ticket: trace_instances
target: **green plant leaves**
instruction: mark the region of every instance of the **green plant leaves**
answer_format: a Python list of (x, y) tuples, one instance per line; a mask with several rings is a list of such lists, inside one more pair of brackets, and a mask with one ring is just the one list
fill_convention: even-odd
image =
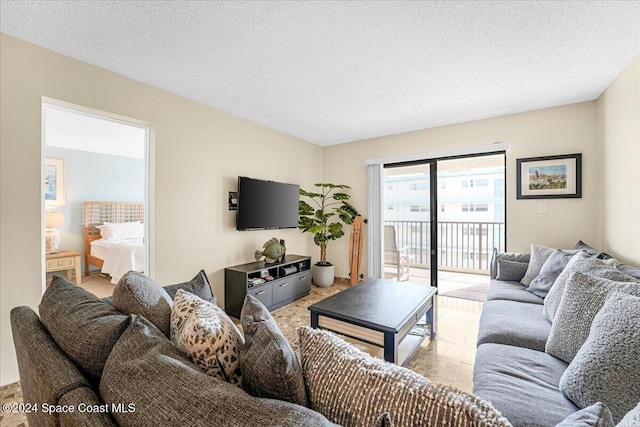
[[(310, 192), (300, 189), (300, 195), (310, 198), (317, 207), (313, 207), (304, 200), (299, 200), (299, 215), (298, 228), (305, 232), (309, 232), (314, 234), (314, 243), (321, 248), (321, 263), (326, 263), (326, 246), (328, 241), (337, 239), (344, 236), (343, 222), (348, 225), (352, 223), (358, 212), (352, 205), (347, 202), (351, 196), (344, 192), (340, 191), (334, 192), (335, 189), (339, 190), (352, 189), (347, 185), (339, 185), (328, 183), (315, 183), (315, 187), (322, 188), (322, 193)], [(340, 221), (330, 222), (331, 218), (337, 216)]]

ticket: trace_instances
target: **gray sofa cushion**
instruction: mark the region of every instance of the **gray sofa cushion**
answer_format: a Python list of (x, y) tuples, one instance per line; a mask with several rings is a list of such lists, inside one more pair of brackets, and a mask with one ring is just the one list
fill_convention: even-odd
[(640, 297), (640, 283), (634, 282), (617, 282), (592, 276), (575, 271), (570, 276), (566, 284), (560, 304), (545, 348), (546, 352), (568, 363), (572, 361), (578, 351), (587, 339), (593, 319), (602, 307), (608, 295), (614, 292), (621, 292)]
[(555, 427), (614, 427), (614, 424), (611, 412), (602, 402), (599, 402), (580, 410), (570, 415), (564, 420)]
[(139, 272), (133, 271), (129, 271), (119, 280), (113, 291), (113, 304), (116, 309), (126, 314), (134, 314), (143, 316), (155, 325), (168, 337), (170, 333), (170, 326), (171, 310), (173, 303), (171, 296), (162, 287), (145, 275)]
[(612, 413), (614, 422), (620, 421), (640, 400), (640, 297), (615, 292), (609, 296), (593, 320), (588, 337), (563, 375), (560, 381), (560, 388), (577, 406), (584, 407), (599, 402), (605, 403)]
[(543, 351), (552, 326), (542, 315), (542, 305), (503, 300), (492, 300), (485, 303), (481, 314), (479, 328), (477, 346), (487, 343), (502, 344)]
[(539, 245), (531, 244), (531, 252), (530, 259), (527, 271), (525, 275), (521, 281), (522, 284), (529, 286), (532, 280), (537, 277), (542, 267), (547, 259), (555, 249)]
[(496, 280), (505, 281), (515, 281), (519, 282), (524, 276), (526, 272), (528, 267), (528, 263), (524, 262), (511, 261), (503, 259), (498, 259), (497, 262), (498, 267), (497, 272)]
[(553, 322), (559, 305), (561, 300), (565, 285), (570, 275), (574, 271), (578, 271), (595, 276), (617, 281), (630, 281), (635, 280), (630, 276), (626, 275), (615, 268), (615, 259), (601, 260), (590, 256), (586, 253), (580, 252), (573, 256), (564, 269), (558, 276), (544, 301), (544, 312), (545, 316), (548, 320)]
[(277, 400), (256, 398), (249, 395), (240, 388), (202, 373), (198, 367), (186, 359), (156, 327), (145, 319), (138, 317), (124, 333), (109, 356), (100, 385), (101, 396), (106, 403), (135, 402), (135, 412), (118, 412), (113, 414), (118, 424), (145, 427), (170, 426), (281, 426), (285, 427), (304, 426), (316, 427), (334, 426), (319, 414), (301, 406)]
[(118, 311), (111, 305), (99, 299), (84, 289), (61, 277), (55, 276), (45, 292), (39, 307), (39, 311), (42, 322), (61, 349), (94, 380), (100, 377), (108, 356), (119, 337), (129, 325), (131, 318)]
[(559, 275), (564, 269), (568, 263), (576, 253), (576, 251), (566, 251), (557, 249), (552, 252), (543, 265), (537, 277), (532, 280), (527, 290), (532, 293), (542, 298), (545, 298)]
[(293, 349), (280, 330), (277, 324), (265, 306), (255, 297), (247, 294), (241, 312), (241, 321), (245, 338), (245, 344), (240, 350), (240, 365), (244, 390), (255, 396), (282, 400), (306, 406), (307, 398), (301, 366)]
[(498, 260), (502, 259), (503, 260), (519, 262), (528, 263), (530, 259), (530, 253), (499, 253), (497, 249), (498, 248), (494, 248), (490, 265), (490, 279), (497, 279)]
[(509, 422), (486, 402), (470, 394), (445, 386), (431, 383), (428, 379), (410, 370), (371, 356), (363, 352), (330, 332), (306, 327), (297, 328), (300, 345), (300, 352), (310, 406), (333, 421), (347, 427), (371, 426), (375, 422), (380, 423), (383, 412), (388, 412), (394, 426), (505, 426), (510, 426)]
[(576, 405), (563, 395), (558, 386), (561, 377), (566, 368), (567, 364), (542, 352), (507, 345), (493, 344), (483, 344), (477, 350), (473, 374), (474, 394), (490, 403), (516, 427), (531, 426), (554, 426), (579, 409)]
[(527, 291), (527, 288), (519, 282), (511, 281), (506, 281), (492, 280), (487, 295), (487, 301), (496, 300), (507, 300), (542, 305), (545, 300)]
[(212, 293), (210, 283), (204, 270), (201, 270), (194, 278), (189, 281), (172, 285), (165, 286), (164, 288), (173, 299), (175, 299), (176, 292), (180, 289), (187, 291), (205, 300), (217, 305), (217, 299)]

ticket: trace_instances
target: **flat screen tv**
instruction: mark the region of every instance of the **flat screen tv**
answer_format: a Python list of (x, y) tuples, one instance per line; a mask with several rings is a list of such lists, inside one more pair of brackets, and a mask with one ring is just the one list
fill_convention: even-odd
[(238, 185), (237, 230), (251, 230), (297, 228), (298, 221), (299, 185), (281, 183), (238, 176)]

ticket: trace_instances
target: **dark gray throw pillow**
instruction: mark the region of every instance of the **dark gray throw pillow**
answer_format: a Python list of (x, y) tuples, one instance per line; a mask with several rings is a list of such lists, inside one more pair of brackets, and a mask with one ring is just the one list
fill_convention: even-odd
[(173, 304), (172, 298), (162, 287), (145, 275), (139, 272), (133, 271), (129, 271), (120, 279), (113, 292), (113, 305), (120, 311), (126, 314), (136, 314), (144, 317), (155, 325), (168, 337), (170, 333), (170, 325), (171, 311)]
[(527, 290), (532, 293), (542, 298), (546, 297), (557, 278), (564, 269), (571, 259), (577, 252), (576, 250), (567, 251), (559, 249), (555, 249), (545, 261), (536, 278), (532, 280)]
[(594, 248), (580, 240), (576, 244), (574, 247), (575, 250), (580, 250), (585, 252), (589, 255), (596, 258), (604, 260), (611, 259), (612, 257), (606, 253), (598, 250)]
[(94, 380), (100, 377), (107, 359), (116, 342), (129, 325), (132, 318), (117, 311), (111, 304), (106, 303), (84, 289), (61, 277), (55, 276), (43, 295), (39, 308), (39, 314), (42, 322), (61, 349), (87, 374)]
[(524, 276), (526, 272), (528, 267), (528, 263), (526, 262), (511, 261), (503, 259), (497, 259), (497, 273), (496, 280), (505, 281), (513, 281), (520, 282)]
[(141, 427), (174, 426), (270, 426), (293, 427), (299, 426), (320, 427), (333, 427), (331, 423), (321, 415), (305, 407), (282, 401), (252, 397), (240, 388), (226, 382), (207, 375), (191, 362), (151, 323), (138, 316), (116, 344), (107, 362), (100, 384), (100, 395), (106, 404), (135, 403), (135, 411), (112, 412), (117, 424)]
[(588, 337), (561, 377), (559, 386), (563, 393), (577, 405), (582, 408), (602, 401), (610, 410), (616, 424), (637, 404), (640, 397), (640, 318), (640, 297), (615, 292), (611, 294), (593, 320)]
[(182, 289), (195, 295), (207, 301), (217, 305), (217, 299), (212, 293), (211, 286), (207, 276), (204, 270), (201, 270), (194, 278), (189, 281), (172, 285), (165, 286), (164, 288), (174, 300), (176, 294), (179, 289)]
[(253, 396), (276, 399), (295, 403), (303, 406), (307, 406), (307, 398), (301, 366), (292, 347), (282, 333), (274, 319), (264, 305), (254, 296), (246, 295), (241, 313), (241, 320), (245, 337), (245, 344), (240, 351), (240, 364), (243, 380), (243, 388)]
[(497, 248), (494, 247), (490, 264), (490, 279), (497, 279), (498, 261), (501, 260), (513, 261), (517, 262), (528, 263), (530, 259), (530, 253), (506, 253), (508, 252), (499, 253)]

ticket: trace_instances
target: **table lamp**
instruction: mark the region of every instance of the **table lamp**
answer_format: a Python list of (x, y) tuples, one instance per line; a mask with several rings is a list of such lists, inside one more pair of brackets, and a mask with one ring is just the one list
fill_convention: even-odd
[(56, 212), (45, 212), (45, 226), (46, 230), (45, 239), (45, 243), (46, 253), (49, 254), (58, 252), (59, 247), (61, 239), (60, 234), (56, 231), (52, 229), (56, 227), (60, 227), (64, 225), (64, 213), (60, 211)]

